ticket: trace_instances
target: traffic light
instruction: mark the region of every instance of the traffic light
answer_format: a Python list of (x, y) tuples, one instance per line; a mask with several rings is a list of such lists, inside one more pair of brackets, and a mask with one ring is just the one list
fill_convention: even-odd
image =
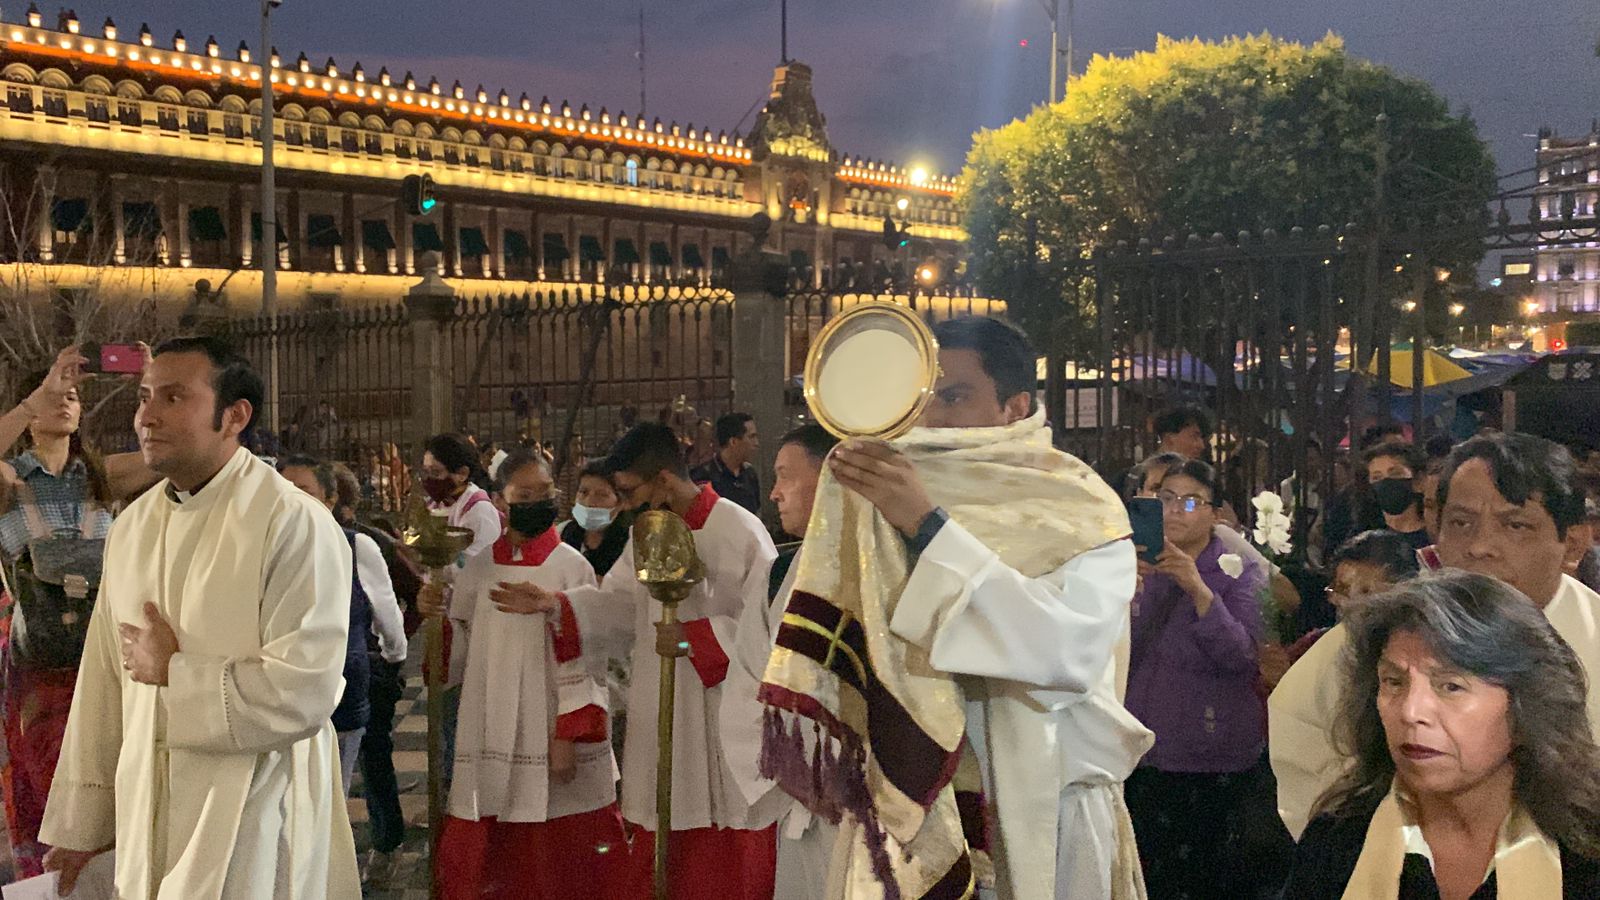
[(904, 249), (910, 242), (911, 236), (908, 230), (897, 225), (891, 216), (885, 216), (883, 226), (883, 234), (882, 239), (885, 246), (892, 251)]
[(408, 213), (415, 216), (427, 216), (437, 205), (434, 182), (431, 176), (426, 174), (417, 175), (413, 174), (405, 177), (402, 182), (401, 199), (403, 206)]

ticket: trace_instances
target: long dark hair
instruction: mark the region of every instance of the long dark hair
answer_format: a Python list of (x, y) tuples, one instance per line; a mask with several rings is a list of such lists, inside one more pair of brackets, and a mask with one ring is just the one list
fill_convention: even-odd
[[(68, 466), (75, 460), (81, 461), (85, 468), (89, 499), (98, 506), (109, 508), (116, 498), (112, 496), (109, 479), (102, 455), (83, 440), (82, 433), (83, 421), (82, 402), (80, 394), (80, 416), (78, 426), (68, 437)], [(34, 374), (26, 383), (37, 385), (43, 384), (50, 372), (45, 371)], [(30, 425), (24, 432), (24, 446), (31, 450), (36, 446)]]
[(1579, 659), (1530, 600), (1512, 587), (1483, 575), (1450, 570), (1421, 578), (1372, 599), (1351, 614), (1344, 664), (1343, 698), (1335, 732), (1336, 746), (1355, 763), (1318, 802), (1317, 811), (1341, 816), (1369, 808), (1390, 790), (1396, 771), (1377, 706), (1377, 665), (1392, 634), (1415, 632), (1442, 661), (1508, 691), (1515, 796), (1544, 833), (1565, 848), (1589, 858), (1600, 858), (1600, 750), (1596, 747), (1586, 709), (1587, 681)]

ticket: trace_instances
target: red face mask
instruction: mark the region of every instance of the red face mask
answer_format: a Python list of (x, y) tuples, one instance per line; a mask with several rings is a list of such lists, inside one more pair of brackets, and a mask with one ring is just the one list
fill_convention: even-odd
[(445, 504), (451, 502), (455, 497), (458, 491), (458, 486), (452, 478), (448, 477), (441, 478), (421, 478), (421, 487), (430, 500), (437, 504)]

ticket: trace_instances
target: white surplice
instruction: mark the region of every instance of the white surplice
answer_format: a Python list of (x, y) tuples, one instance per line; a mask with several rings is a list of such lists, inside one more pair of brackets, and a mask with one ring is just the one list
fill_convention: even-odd
[(458, 635), (470, 634), (448, 815), (473, 820), (493, 817), (502, 822), (542, 822), (599, 809), (615, 801), (617, 772), (609, 740), (576, 744), (577, 774), (570, 783), (551, 785), (547, 751), (557, 717), (591, 705), (606, 709), (608, 700), (603, 686), (604, 658), (589, 654), (558, 664), (547, 616), (507, 613), (496, 609), (488, 594), (500, 583), (530, 583), (556, 593), (597, 585), (593, 570), (583, 555), (551, 534), (554, 548), (543, 561), (535, 565), (505, 544), (510, 560), (496, 561), (500, 543), (470, 559), (455, 580), (450, 614)]
[[(52, 845), (87, 850), (116, 843), (117, 895), (125, 900), (191, 900), (273, 898), (352, 900), (360, 896), (352, 833), (344, 805), (335, 734), (329, 718), (341, 693), (352, 580), (351, 546), (329, 511), (242, 448), (203, 489), (181, 500), (165, 481), (144, 494), (116, 521), (107, 543), (103, 579), (40, 838)], [(143, 604), (154, 602), (176, 633), (180, 651), (171, 658), (166, 688), (134, 683), (121, 666), (118, 624), (146, 625)]]
[[(980, 760), (986, 802), (996, 826), (996, 890), (979, 895), (1010, 900), (1110, 898), (1114, 879), (1126, 883), (1137, 867), (1121, 786), (1155, 738), (1118, 700), (1116, 651), (1125, 642), (1135, 581), (1135, 553), (1130, 541), (1120, 540), (1081, 554), (1045, 577), (1028, 578), (1009, 566), (955, 521), (947, 521), (918, 558), (890, 623), (895, 634), (929, 651), (933, 666), (959, 676), (966, 699), (967, 736)], [(847, 896), (870, 896), (871, 872), (857, 872), (844, 887)]]
[[(1309, 821), (1317, 801), (1344, 771), (1348, 760), (1336, 750), (1333, 735), (1344, 676), (1339, 664), (1349, 640), (1344, 624), (1330, 629), (1289, 669), (1269, 698), (1268, 726), (1271, 765), (1278, 784), (1278, 809), (1288, 830), (1298, 840)], [(1543, 611), (1556, 632), (1570, 645), (1588, 675), (1587, 708), (1592, 729), (1600, 734), (1600, 596), (1572, 577), (1564, 575), (1557, 592)]]
[[(463, 493), (448, 506), (429, 506), (433, 515), (443, 515), (449, 526), (468, 529), (473, 533), (473, 539), (454, 564), (439, 571), (446, 585), (452, 585), (466, 563), (489, 549), (500, 537), (504, 529), (504, 524), (488, 493), (470, 482)], [(448, 641), (449, 653), (446, 666), (445, 686), (452, 689), (459, 688), (464, 677), (468, 652), (468, 635), (464, 633), (452, 633)]]
[[(662, 610), (636, 578), (631, 538), (602, 587), (568, 591), (585, 649), (605, 647), (632, 660), (627, 705), (628, 720), (622, 765), (622, 811), (625, 819), (652, 831), (656, 829), (657, 721), (661, 658), (655, 652), (655, 626)], [(761, 828), (772, 823), (772, 816), (751, 808), (728, 765), (724, 748), (737, 742), (760, 748), (759, 723), (722, 723), (720, 705), (726, 682), (706, 687), (690, 658), (679, 658), (676, 667), (673, 748), (672, 831), (714, 827), (737, 829)], [(732, 655), (736, 625), (748, 606), (766, 604), (767, 578), (777, 551), (760, 520), (738, 505), (719, 497), (701, 524), (693, 513), (687, 517), (707, 576), (678, 607), (680, 621), (705, 620), (721, 654)]]
[[(829, 866), (838, 827), (813, 815), (796, 800), (783, 793), (772, 780), (761, 777), (759, 770), (760, 745), (737, 739), (724, 745), (729, 767), (751, 807), (754, 826), (776, 821), (778, 825), (776, 900), (824, 900)], [(800, 568), (798, 554), (793, 560), (771, 602), (748, 605), (739, 623), (721, 704), (722, 721), (730, 734), (739, 735), (761, 727), (765, 707), (756, 697)]]

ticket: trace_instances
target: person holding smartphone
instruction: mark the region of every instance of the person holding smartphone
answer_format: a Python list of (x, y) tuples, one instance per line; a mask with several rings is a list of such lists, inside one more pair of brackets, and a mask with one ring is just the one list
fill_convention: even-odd
[[(137, 452), (102, 458), (83, 442), (79, 429), (82, 411), (78, 388), (96, 366), (75, 347), (63, 348), (46, 374), (30, 380), (35, 389), (0, 418), (0, 449), (24, 443), (23, 452), (0, 463), (0, 565), (5, 572), (4, 630), (7, 635), (24, 631), (8, 586), (16, 581), (15, 565), (27, 559), (29, 542), (67, 529), (89, 540), (103, 540), (111, 527), (113, 505), (138, 493), (157, 479)], [(41, 874), (46, 847), (37, 838), (72, 699), (81, 644), (68, 654), (32, 654), (8, 640), (1, 656), (5, 735), (10, 764), (1, 772), (14, 869), (19, 878)], [(140, 362), (149, 351), (139, 344)]]
[[(1241, 814), (1253, 770), (1264, 769), (1265, 722), (1256, 687), (1262, 621), (1259, 600), (1268, 576), (1257, 565), (1227, 551), (1214, 533), (1220, 501), (1216, 471), (1204, 462), (1186, 460), (1171, 466), (1162, 477), (1157, 495), (1163, 507), (1164, 544), (1153, 562), (1139, 560), (1140, 585), (1132, 605), (1132, 644), (1126, 706), (1155, 736), (1155, 744), (1126, 782), (1126, 797), (1151, 897), (1213, 897), (1246, 887), (1253, 875), (1227, 863), (1243, 841)], [(1273, 813), (1269, 802), (1258, 814), (1269, 818)]]

